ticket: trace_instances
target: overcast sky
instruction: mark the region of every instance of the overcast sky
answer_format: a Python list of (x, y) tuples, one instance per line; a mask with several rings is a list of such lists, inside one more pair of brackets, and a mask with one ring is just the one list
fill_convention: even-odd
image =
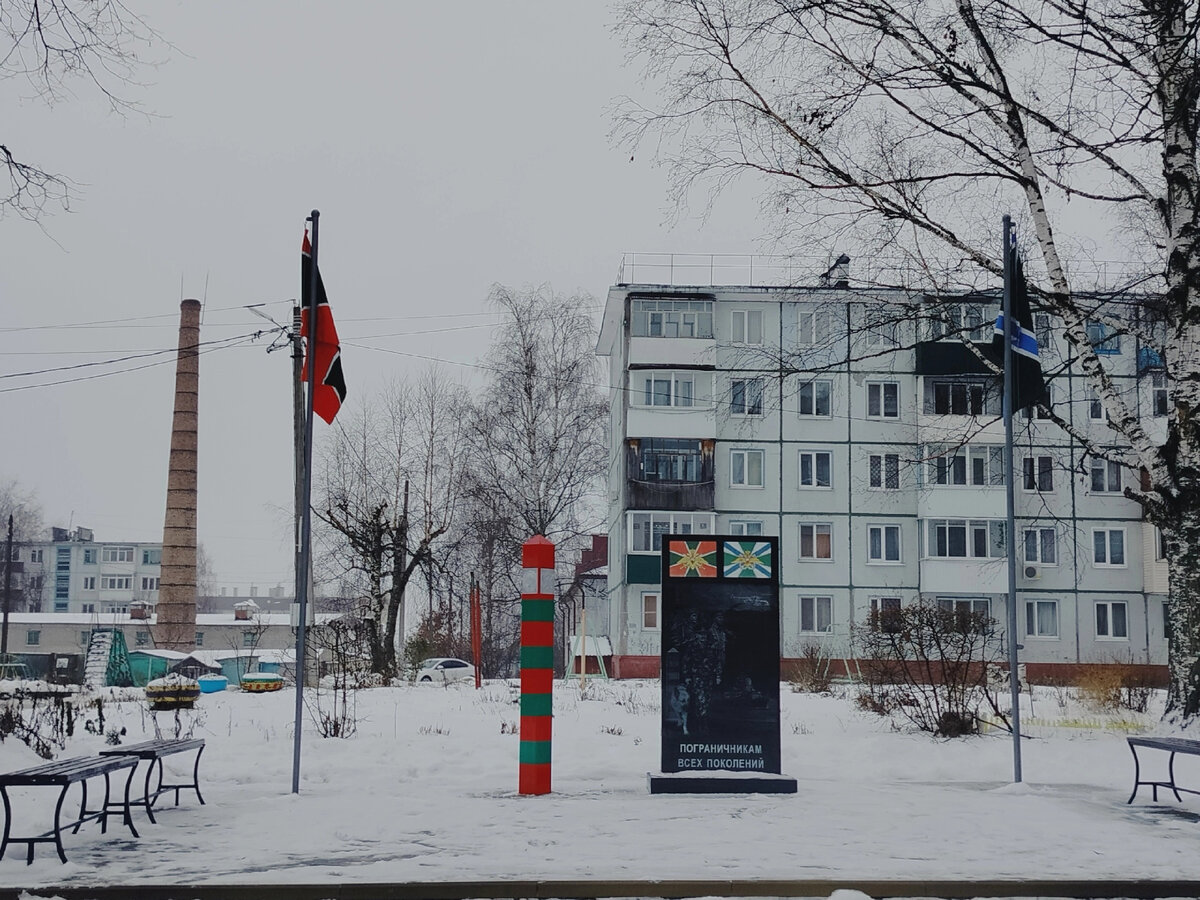
[[(754, 199), (749, 189), (720, 203), (707, 223), (694, 216), (667, 223), (667, 173), (609, 143), (610, 105), (621, 95), (642, 90), (610, 28), (613, 12), (600, 1), (271, 3), (266, 2), (130, 3), (173, 45), (150, 52), (164, 61), (127, 94), (154, 116), (116, 115), (81, 82), (74, 97), (49, 108), (14, 80), (0, 81), (1, 140), (17, 154), (79, 182), (82, 196), (71, 213), (45, 217), (42, 229), (12, 215), (0, 220), (0, 373), (22, 373), (175, 348), (181, 298), (205, 301), (202, 342), (236, 338), (268, 325), (241, 308), (258, 302), (283, 322), (299, 289), (299, 249), (307, 213), (321, 211), (320, 265), (340, 334), (351, 406), (436, 358), (464, 377), (487, 348), (493, 318), (485, 302), (490, 285), (550, 283), (560, 292), (587, 291), (601, 305), (625, 251), (747, 253), (762, 249)], [(0, 474), (36, 491), (48, 525), (84, 525), (104, 541), (161, 541), (174, 377), (173, 352), (120, 364), (0, 380), (5, 439)], [(241, 591), (292, 584), (290, 530), (292, 486), (290, 360), (261, 341), (213, 351), (201, 357), (199, 537), (214, 561), (218, 585)], [(108, 372), (157, 362), (164, 363), (121, 375)]]

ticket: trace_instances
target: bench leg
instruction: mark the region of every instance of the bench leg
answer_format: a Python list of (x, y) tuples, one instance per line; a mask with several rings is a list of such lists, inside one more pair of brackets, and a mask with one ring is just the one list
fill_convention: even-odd
[(157, 824), (152, 807), (157, 794), (152, 796), (150, 786), (151, 780), (157, 768), (158, 774), (158, 785), (161, 786), (162, 778), (162, 762), (160, 758), (156, 760), (152, 759), (149, 763), (146, 774), (144, 784), (144, 800), (146, 809), (149, 819), (152, 824)]
[(137, 768), (136, 765), (130, 768), (126, 781), (124, 792), (124, 800), (123, 811), (124, 823), (127, 825), (134, 837), (140, 837), (134, 825), (131, 809), (130, 801), (131, 785)]
[[(67, 860), (61, 838), (61, 827), (60, 820), (61, 810), (69, 787), (67, 783), (62, 788), (56, 805), (54, 817), (54, 840), (57, 852), (62, 863), (66, 864)], [(27, 864), (32, 864), (34, 852), (34, 843), (29, 841)], [(86, 778), (82, 783), (84, 787), (84, 795), (86, 799)], [(75, 825), (75, 832), (77, 832), (81, 823)]]
[(1182, 798), (1176, 788), (1174, 772), (1174, 763), (1176, 754), (1173, 750), (1170, 755), (1169, 768), (1170, 787), (1178, 802), (1182, 802)]
[[(72, 832), (74, 834), (78, 833), (82, 825), (86, 819), (87, 811), (87, 799), (88, 795), (87, 780), (86, 778), (80, 781), (82, 792), (80, 807), (80, 812)], [(64, 795), (66, 789), (64, 787)]]
[(5, 818), (2, 836), (0, 839), (0, 859), (2, 859), (6, 850), (8, 844), (11, 831), (11, 826), (12, 812), (6, 786), (0, 786), (0, 799), (3, 803)]
[(200, 791), (198, 779), (198, 774), (200, 761), (200, 757), (204, 749), (203, 744), (199, 749), (195, 758), (193, 774), (193, 787), (201, 805), (204, 805), (205, 803)]
[(1131, 804), (1135, 798), (1140, 784), (1140, 766), (1137, 751), (1135, 745), (1129, 744), (1132, 753), (1135, 765), (1135, 778), (1133, 790), (1126, 804)]

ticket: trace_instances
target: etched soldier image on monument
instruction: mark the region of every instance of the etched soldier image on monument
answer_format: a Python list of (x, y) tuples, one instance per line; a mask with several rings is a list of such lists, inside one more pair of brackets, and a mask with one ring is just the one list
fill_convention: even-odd
[(649, 775), (650, 793), (796, 793), (797, 781), (780, 773), (780, 650), (778, 538), (766, 536), (723, 536), (667, 535), (662, 538), (661, 645), (662, 733), (661, 773)]

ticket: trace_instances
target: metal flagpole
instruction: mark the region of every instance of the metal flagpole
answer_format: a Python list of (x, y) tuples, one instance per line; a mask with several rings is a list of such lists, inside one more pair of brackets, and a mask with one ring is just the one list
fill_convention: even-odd
[(308, 342), (307, 379), (308, 388), (305, 404), (303, 467), (301, 498), (301, 515), (298, 552), (301, 559), (297, 574), (297, 598), (299, 606), (296, 653), (296, 687), (292, 792), (298, 794), (300, 768), (307, 609), (311, 568), (310, 563), (311, 533), (311, 476), (315, 383), (315, 349), (317, 345), (318, 318), (317, 313), (319, 211), (314, 209), (308, 219), (312, 226), (309, 278), (309, 295), (304, 299), (308, 312)]
[(1008, 477), (1006, 481), (1006, 517), (1008, 585), (1007, 605), (1008, 654), (1012, 728), (1014, 783), (1022, 782), (1020, 735), (1020, 714), (1019, 710), (1020, 686), (1018, 679), (1018, 619), (1016, 603), (1017, 539), (1015, 525), (1015, 484), (1016, 474), (1013, 467), (1013, 405), (1014, 379), (1012, 351), (1012, 295), (1013, 259), (1010, 247), (1012, 232), (1010, 215), (1003, 215), (1003, 362), (1004, 374), (1002, 408), (1005, 430), (1004, 464)]

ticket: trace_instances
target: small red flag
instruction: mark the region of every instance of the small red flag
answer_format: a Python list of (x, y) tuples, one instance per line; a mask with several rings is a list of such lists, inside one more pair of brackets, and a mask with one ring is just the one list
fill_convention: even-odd
[[(333, 422), (347, 393), (342, 369), (339, 340), (318, 267), (315, 273), (316, 279), (317, 305), (316, 312), (315, 371), (316, 388), (313, 397), (313, 411), (329, 424)], [(313, 342), (310, 337), (309, 302), (314, 267), (312, 262), (311, 245), (306, 229), (302, 246), (302, 296), (301, 337), (306, 339), (306, 354), (300, 379), (306, 382), (309, 362), (308, 353), (313, 352)]]

